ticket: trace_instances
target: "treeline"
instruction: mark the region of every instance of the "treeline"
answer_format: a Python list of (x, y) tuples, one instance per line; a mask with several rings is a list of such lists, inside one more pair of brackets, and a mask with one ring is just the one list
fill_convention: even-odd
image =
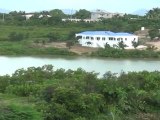
[[(12, 76), (0, 76), (0, 93), (10, 96), (15, 95), (20, 99), (25, 98), (28, 102), (28, 106), (33, 103), (35, 106), (32, 113), (24, 110), (23, 105), (19, 106), (2, 103), (0, 101), (0, 119), (5, 120), (10, 120), (11, 116), (16, 115), (11, 119), (14, 120), (20, 119), (27, 120), (32, 120), (36, 119), (36, 116), (43, 117), (40, 119), (49, 120), (115, 120), (140, 120), (147, 119), (160, 120), (160, 87), (160, 72), (157, 71), (153, 72), (149, 72), (145, 71), (141, 72), (132, 72), (126, 73), (122, 72), (118, 77), (116, 74), (109, 72), (105, 73), (101, 79), (96, 76), (99, 74), (92, 72), (87, 72), (80, 68), (74, 71), (61, 69), (55, 70), (53, 66), (49, 65), (46, 65), (42, 67), (31, 67), (26, 70), (22, 69), (17, 70)], [(0, 98), (5, 101), (4, 97)], [(3, 108), (1, 105), (3, 104)]]
[[(80, 9), (80, 10), (73, 14), (73, 13), (69, 15), (68, 14), (64, 14), (62, 10), (56, 9), (49, 11), (36, 12), (30, 13), (25, 13), (25, 11), (11, 11), (11, 12), (7, 14), (8, 13), (2, 14), (4, 13), (0, 13), (0, 18), (1, 18), (0, 22), (1, 24), (12, 25), (21, 25), (19, 26), (24, 25), (50, 25), (63, 26), (62, 18), (63, 19), (67, 18), (71, 18), (74, 17), (72, 18), (84, 19), (88, 18), (89, 19), (91, 15), (91, 12), (84, 9)], [(27, 15), (30, 15), (30, 17), (27, 17)]]
[[(159, 18), (160, 10), (159, 8), (155, 8), (147, 12), (146, 15), (142, 16), (126, 14), (123, 17), (119, 16), (115, 16), (112, 18), (108, 19), (100, 18), (100, 21), (98, 22), (93, 22), (87, 23), (82, 20), (81, 22), (62, 21), (63, 18), (76, 18), (83, 19), (90, 18), (91, 14), (91, 12), (84, 9), (81, 9), (75, 13), (71, 15), (68, 15), (64, 14), (62, 10), (56, 9), (49, 11), (45, 11), (33, 13), (30, 14), (34, 14), (30, 19), (26, 20), (25, 16), (24, 16), (26, 13), (22, 11), (16, 12), (18, 11), (13, 11), (8, 14), (5, 14), (3, 18), (3, 14), (0, 14), (0, 18), (2, 18), (0, 24), (6, 25), (10, 25), (29, 26), (44, 26), (63, 27), (71, 27), (69, 28), (76, 27), (82, 27), (94, 30), (109, 30), (117, 32), (119, 31), (130, 32), (134, 32), (140, 29), (140, 27), (145, 27), (155, 32), (157, 30), (160, 28), (160, 23)], [(155, 37), (153, 33), (151, 32), (152, 35), (151, 36)]]

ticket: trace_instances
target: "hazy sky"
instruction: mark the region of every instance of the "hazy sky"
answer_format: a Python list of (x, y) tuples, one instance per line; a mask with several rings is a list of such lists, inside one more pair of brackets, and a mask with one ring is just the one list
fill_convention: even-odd
[(15, 10), (20, 11), (18, 10), (29, 12), (39, 11), (44, 10), (49, 10), (58, 8), (59, 9), (77, 9), (75, 10), (82, 9), (92, 10), (99, 9), (103, 9), (110, 12), (116, 12), (131, 13), (137, 10), (142, 9), (146, 9), (148, 10), (156, 7), (160, 7), (160, 0), (0, 0), (0, 8), (2, 8), (8, 10)]

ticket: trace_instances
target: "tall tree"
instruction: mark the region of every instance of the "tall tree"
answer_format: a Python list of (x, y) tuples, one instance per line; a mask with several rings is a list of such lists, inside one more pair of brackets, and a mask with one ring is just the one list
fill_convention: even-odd
[(81, 9), (75, 13), (74, 16), (75, 17), (81, 19), (85, 19), (90, 18), (91, 14), (91, 12), (84, 9)]
[(139, 43), (139, 41), (135, 42), (137, 41), (132, 41), (132, 46), (136, 49), (138, 47)]
[(121, 40), (118, 44), (119, 48), (120, 48), (124, 50), (126, 46), (126, 44), (122, 41)]
[(160, 19), (160, 8), (153, 8), (152, 10), (148, 10), (150, 11), (146, 14), (147, 18), (152, 19)]
[(58, 17), (65, 18), (66, 16), (63, 12), (63, 11), (59, 9), (56, 9), (49, 11), (49, 14), (53, 17)]

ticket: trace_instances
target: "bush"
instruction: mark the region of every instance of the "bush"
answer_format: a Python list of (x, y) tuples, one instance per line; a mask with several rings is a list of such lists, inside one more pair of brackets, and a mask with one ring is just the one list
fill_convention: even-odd
[(20, 41), (24, 39), (24, 34), (20, 33), (12, 32), (8, 35), (9, 40), (12, 41)]
[(59, 41), (58, 40), (60, 35), (58, 34), (60, 33), (54, 32), (47, 34), (48, 39), (49, 37), (49, 42)]
[(39, 113), (32, 108), (30, 107), (23, 107), (15, 105), (10, 105), (8, 106), (4, 106), (2, 107), (1, 105), (0, 110), (0, 120), (42, 120), (42, 119)]

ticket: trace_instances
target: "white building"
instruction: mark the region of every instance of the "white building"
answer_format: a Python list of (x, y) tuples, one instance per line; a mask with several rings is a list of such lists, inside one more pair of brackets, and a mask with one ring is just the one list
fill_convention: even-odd
[[(35, 15), (33, 14), (35, 13), (26, 13), (25, 15), (21, 15), (27, 18), (25, 19), (28, 20)], [(37, 17), (40, 18), (47, 17), (51, 17), (53, 16), (47, 15), (43, 15), (41, 14)]]
[(106, 18), (107, 20), (107, 18), (111, 18), (115, 16), (124, 16), (124, 14), (122, 13), (113, 13), (102, 10), (101, 10), (97, 9), (99, 10), (93, 11), (91, 13), (91, 19), (95, 21), (96, 21), (102, 18)]
[(89, 22), (94, 22), (94, 20), (88, 19), (73, 19), (75, 18), (69, 19), (70, 18), (66, 19), (62, 19), (63, 22), (69, 21), (73, 22), (77, 22), (75, 23), (83, 21), (86, 22), (91, 23)]
[(128, 46), (125, 48), (133, 48), (132, 41), (138, 42), (138, 36), (137, 36), (133, 34), (121, 32), (120, 33), (116, 33), (109, 31), (84, 31), (86, 32), (77, 33), (76, 36), (78, 39), (79, 44), (83, 45), (81, 46), (96, 47), (100, 47), (104, 48), (106, 44), (106, 43), (110, 45), (111, 47), (115, 47), (120, 43), (118, 42), (123, 41), (124, 44)]
[(21, 16), (27, 17), (26, 18), (26, 20), (28, 20), (33, 16), (35, 15), (32, 13), (31, 14), (29, 13)]

